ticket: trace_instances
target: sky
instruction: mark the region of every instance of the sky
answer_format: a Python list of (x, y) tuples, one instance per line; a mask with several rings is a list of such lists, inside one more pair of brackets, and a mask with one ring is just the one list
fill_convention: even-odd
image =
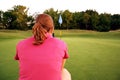
[(29, 7), (28, 13), (30, 14), (34, 14), (35, 12), (44, 13), (42, 12), (48, 9), (53, 8), (55, 10), (60, 10), (58, 11), (62, 10), (65, 11), (63, 10), (68, 10), (72, 12), (85, 11), (88, 9), (95, 10), (99, 13), (105, 13), (116, 14), (120, 14), (119, 0), (0, 0), (0, 10), (5, 11), (6, 11), (13, 8), (13, 6), (18, 5), (22, 5), (27, 7), (28, 9)]

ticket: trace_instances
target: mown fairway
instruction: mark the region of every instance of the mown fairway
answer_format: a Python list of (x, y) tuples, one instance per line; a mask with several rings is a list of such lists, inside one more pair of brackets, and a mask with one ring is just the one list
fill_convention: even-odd
[[(65, 31), (63, 30), (62, 32), (61, 39), (65, 41), (68, 45), (69, 53), (70, 57), (67, 61), (65, 67), (70, 71), (72, 76), (72, 80), (120, 80), (120, 31), (108, 32), (99, 32), (87, 31), (73, 30)], [(31, 31), (20, 31), (0, 30), (0, 80), (17, 80), (18, 74), (18, 65), (17, 61), (14, 60), (15, 51), (15, 47), (18, 41), (27, 37), (32, 36)], [(55, 33), (56, 37), (60, 38), (60, 31), (56, 30)]]

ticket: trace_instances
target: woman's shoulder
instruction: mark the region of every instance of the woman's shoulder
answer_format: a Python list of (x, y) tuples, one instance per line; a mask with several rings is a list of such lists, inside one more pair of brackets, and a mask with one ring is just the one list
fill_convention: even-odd
[(20, 40), (17, 45), (20, 45), (28, 42), (34, 39), (33, 37), (34, 36), (23, 39)]

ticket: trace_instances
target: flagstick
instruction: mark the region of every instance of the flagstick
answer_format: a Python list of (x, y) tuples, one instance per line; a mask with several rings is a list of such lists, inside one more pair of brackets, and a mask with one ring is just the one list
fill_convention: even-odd
[(60, 29), (60, 38), (61, 40), (62, 33)]
[[(62, 33), (60, 29), (60, 38), (61, 40)], [(61, 23), (60, 26), (61, 28)]]

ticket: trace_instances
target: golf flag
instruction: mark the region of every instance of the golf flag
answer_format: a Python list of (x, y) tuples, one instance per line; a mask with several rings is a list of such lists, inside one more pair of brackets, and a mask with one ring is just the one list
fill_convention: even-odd
[(59, 15), (59, 20), (58, 21), (61, 26), (62, 23), (62, 17), (63, 16)]

